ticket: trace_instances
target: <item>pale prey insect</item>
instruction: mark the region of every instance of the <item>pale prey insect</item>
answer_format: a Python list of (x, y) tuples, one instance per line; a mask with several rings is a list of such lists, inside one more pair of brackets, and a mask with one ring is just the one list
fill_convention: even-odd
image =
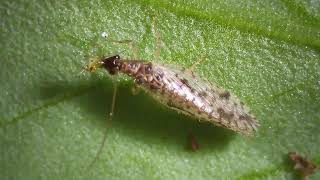
[[(123, 73), (133, 78), (136, 85), (144, 90), (160, 102), (170, 108), (182, 113), (201, 120), (207, 121), (215, 125), (227, 128), (245, 135), (252, 135), (257, 129), (259, 125), (255, 118), (250, 112), (248, 108), (236, 97), (229, 92), (201, 78), (190, 70), (175, 66), (159, 64), (145, 61), (122, 59), (118, 54), (110, 57), (102, 58), (90, 63), (85, 69), (90, 72), (94, 72), (99, 68), (103, 68), (108, 71), (110, 75), (115, 75), (119, 73)], [(114, 106), (114, 101), (113, 103), (112, 110)]]

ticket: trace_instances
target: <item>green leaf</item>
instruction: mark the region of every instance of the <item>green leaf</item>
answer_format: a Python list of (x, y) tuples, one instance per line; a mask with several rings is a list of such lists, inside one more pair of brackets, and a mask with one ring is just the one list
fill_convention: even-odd
[[(20, 1), (1, 1), (0, 36), (1, 79), (0, 100), (0, 179), (89, 179), (190, 179), (286, 179), (299, 178), (287, 157), (288, 151), (297, 151), (316, 163), (320, 163), (320, 19), (320, 1), (287, 0), (277, 1), (237, 1), (233, 0), (221, 1), (147, 1), (31, 1)], [(134, 53), (127, 46), (108, 42), (100, 36), (105, 31), (111, 38), (121, 40), (130, 39), (136, 42), (141, 59), (168, 64), (178, 64), (187, 68), (203, 55), (208, 55), (207, 59), (197, 67), (197, 72), (219, 85), (230, 90), (246, 103), (253, 111), (261, 125), (256, 137), (247, 138), (225, 129), (202, 123), (161, 106), (144, 93), (135, 96), (131, 94), (132, 80), (120, 75), (115, 115), (110, 128), (106, 126), (106, 119), (110, 109), (113, 84), (106, 72), (100, 71), (95, 74), (80, 75), (81, 68), (88, 63), (90, 57), (119, 53), (124, 57), (131, 58)], [(185, 149), (189, 132), (194, 134), (201, 148), (195, 153)], [(105, 132), (107, 130), (107, 141), (102, 153), (92, 168), (87, 169), (99, 148)], [(161, 54), (159, 59), (153, 55), (156, 47), (155, 33), (152, 29), (154, 21), (156, 29), (161, 34)], [(319, 179), (319, 173), (310, 178)]]

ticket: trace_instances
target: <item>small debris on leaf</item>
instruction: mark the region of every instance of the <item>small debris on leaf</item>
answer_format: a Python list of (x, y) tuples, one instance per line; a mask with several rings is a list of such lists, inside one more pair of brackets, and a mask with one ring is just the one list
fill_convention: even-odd
[(288, 154), (290, 159), (293, 161), (294, 165), (294, 169), (300, 171), (304, 179), (307, 180), (309, 176), (315, 173), (319, 168), (318, 166), (313, 163), (307, 160), (303, 157), (295, 152), (289, 152)]

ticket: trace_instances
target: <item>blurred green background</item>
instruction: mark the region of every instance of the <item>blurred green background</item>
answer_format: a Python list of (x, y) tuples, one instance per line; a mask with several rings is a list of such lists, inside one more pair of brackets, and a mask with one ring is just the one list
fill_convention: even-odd
[[(1, 0), (0, 5), (0, 62), (0, 179), (205, 179), (300, 179), (299, 175), (294, 171), (287, 157), (288, 151), (296, 151), (319, 164), (320, 159), (320, 2), (315, 0), (238, 1), (234, 0), (218, 1), (151, 1), (130, 0), (126, 1), (51, 1), (47, 0), (13, 1)], [(124, 76), (120, 76), (115, 115), (111, 128), (106, 129), (106, 115), (110, 108), (112, 93), (112, 82), (103, 70), (93, 74), (80, 75), (81, 68), (88, 63), (90, 57), (119, 53), (126, 58), (131, 58), (133, 53), (127, 46), (109, 43), (100, 36), (104, 31), (113, 39), (130, 39), (135, 41), (139, 49), (139, 58), (167, 64), (178, 64), (187, 68), (202, 55), (207, 53), (208, 57), (196, 70), (201, 75), (239, 96), (253, 111), (261, 125), (256, 137), (248, 138), (227, 130), (207, 124), (179, 114), (162, 106), (143, 93), (133, 96), (131, 90), (133, 82)], [(152, 18), (156, 17), (156, 26), (161, 35), (161, 59), (154, 58), (155, 42), (155, 35), (152, 29)], [(187, 137), (190, 132), (195, 136), (201, 147), (196, 153), (186, 149)], [(108, 138), (99, 159), (90, 170), (86, 169), (95, 156), (106, 130)], [(320, 175), (316, 174), (310, 179), (319, 179)]]

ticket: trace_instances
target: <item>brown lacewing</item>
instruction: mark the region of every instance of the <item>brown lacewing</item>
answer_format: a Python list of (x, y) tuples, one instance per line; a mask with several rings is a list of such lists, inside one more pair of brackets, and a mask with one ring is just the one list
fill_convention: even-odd
[[(113, 77), (119, 73), (123, 73), (133, 78), (136, 85), (145, 91), (161, 103), (174, 110), (197, 119), (207, 121), (215, 125), (227, 128), (245, 135), (252, 135), (256, 132), (259, 125), (255, 117), (251, 114), (249, 110), (238, 98), (227, 91), (215, 85), (193, 73), (191, 69), (187, 69), (176, 66), (160, 64), (139, 60), (122, 59), (119, 55), (115, 55), (109, 57), (98, 59), (92, 62), (86, 67), (84, 69), (90, 72), (94, 72), (99, 68), (103, 68)], [(114, 90), (111, 109), (109, 116), (109, 121), (110, 123), (113, 116), (117, 89), (117, 86), (114, 84)], [(90, 168), (98, 158), (105, 143), (107, 133), (105, 133), (101, 146), (97, 153), (95, 158), (89, 166)]]
[[(110, 75), (114, 76), (120, 73), (126, 74), (134, 79), (135, 84), (163, 104), (170, 108), (187, 115), (202, 120), (207, 121), (215, 125), (230, 129), (245, 135), (253, 135), (259, 125), (254, 116), (250, 112), (249, 108), (244, 105), (238, 98), (227, 91), (201, 78), (190, 70), (176, 66), (160, 64), (139, 60), (122, 59), (118, 54), (110, 57), (102, 58), (90, 63), (85, 69), (90, 72), (93, 72), (100, 68), (107, 70)], [(112, 116), (114, 104), (114, 101), (110, 115)]]

